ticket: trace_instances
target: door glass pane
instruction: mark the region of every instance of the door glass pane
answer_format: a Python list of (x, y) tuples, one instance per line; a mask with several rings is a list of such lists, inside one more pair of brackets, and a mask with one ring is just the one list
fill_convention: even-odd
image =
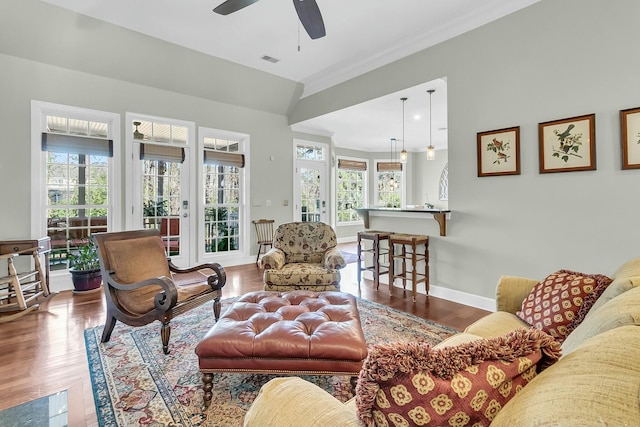
[(321, 186), (320, 171), (317, 169), (300, 167), (301, 215), (301, 221), (306, 222), (320, 222), (321, 204)]
[(240, 192), (241, 188), (240, 175), (240, 168), (233, 166), (226, 166), (211, 164), (205, 164), (203, 177), (204, 183), (205, 215), (205, 252), (209, 253), (218, 252), (226, 252), (240, 250), (240, 224), (239, 220), (240, 210)]
[(143, 228), (154, 228), (159, 230), (168, 256), (180, 255), (181, 238), (180, 233), (180, 215), (181, 187), (180, 182), (181, 164), (176, 162), (148, 160), (143, 160)]
[(70, 153), (54, 152), (50, 151), (46, 153), (47, 159), (46, 170), (47, 206), (46, 212), (47, 224), (47, 234), (51, 239), (52, 249), (50, 263), (52, 270), (66, 269), (68, 265), (68, 254), (87, 244), (93, 232), (107, 232), (108, 196), (108, 157)]

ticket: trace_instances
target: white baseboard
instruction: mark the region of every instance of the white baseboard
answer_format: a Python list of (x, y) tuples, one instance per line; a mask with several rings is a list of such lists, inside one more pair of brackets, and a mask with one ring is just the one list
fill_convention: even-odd
[(357, 237), (351, 236), (349, 237), (337, 238), (337, 243), (339, 244), (346, 243), (357, 242)]
[[(430, 290), (429, 295), (461, 304), (484, 310), (493, 312), (496, 311), (496, 304), (495, 299), (480, 296), (430, 284)], [(373, 281), (373, 275), (371, 271), (363, 271), (362, 277)], [(418, 286), (417, 293), (425, 293), (424, 283), (423, 283)], [(388, 286), (388, 282), (384, 274), (381, 278), (380, 283)], [(401, 287), (396, 283), (396, 287)]]
[(471, 294), (446, 288), (437, 286), (431, 285), (429, 294), (435, 297), (444, 299), (458, 303), (489, 311), (493, 312), (496, 311), (496, 303), (494, 299)]

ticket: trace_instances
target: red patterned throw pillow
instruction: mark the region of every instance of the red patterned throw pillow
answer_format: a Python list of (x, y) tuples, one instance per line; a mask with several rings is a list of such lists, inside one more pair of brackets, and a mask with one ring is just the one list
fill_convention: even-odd
[(423, 343), (397, 343), (376, 345), (371, 349), (361, 371), (356, 389), (356, 399), (359, 419), (367, 426), (463, 426), (467, 425), (486, 426), (513, 396), (535, 377), (540, 369), (549, 365), (560, 357), (560, 345), (554, 338), (539, 330), (532, 328), (516, 330), (503, 337), (483, 339), (453, 347), (434, 349)]
[(567, 335), (581, 322), (588, 311), (612, 280), (606, 276), (597, 274), (584, 274), (567, 270), (560, 270), (550, 275), (535, 286), (522, 304), (521, 310), (516, 313), (518, 317), (533, 326), (546, 332), (556, 338), (559, 342), (563, 342)]

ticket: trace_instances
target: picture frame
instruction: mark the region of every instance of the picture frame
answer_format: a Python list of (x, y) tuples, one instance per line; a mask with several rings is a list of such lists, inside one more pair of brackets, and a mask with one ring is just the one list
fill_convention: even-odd
[(621, 130), (622, 158), (622, 169), (636, 169), (640, 168), (640, 107), (622, 110), (620, 110)]
[(482, 132), (477, 133), (477, 155), (478, 177), (496, 176), (505, 175), (520, 175), (520, 126)]
[(539, 144), (539, 163), (540, 173), (546, 173), (580, 171), (596, 170), (595, 135), (595, 113), (545, 122), (538, 124)]

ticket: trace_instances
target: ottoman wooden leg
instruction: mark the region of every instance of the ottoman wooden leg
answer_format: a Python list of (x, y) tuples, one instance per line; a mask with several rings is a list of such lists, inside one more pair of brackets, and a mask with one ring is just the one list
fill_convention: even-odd
[(352, 376), (350, 379), (350, 383), (352, 387), (354, 394), (355, 396), (356, 388), (357, 384), (358, 376)]
[(168, 347), (171, 331), (170, 323), (171, 322), (167, 321), (162, 323), (161, 332), (161, 336), (164, 354), (169, 354), (169, 349)]
[(214, 299), (213, 308), (215, 321), (217, 322), (219, 320), (221, 311), (221, 304), (220, 297), (218, 297)]
[(202, 378), (204, 395), (203, 404), (203, 408), (202, 406), (203, 411), (209, 407), (212, 399), (213, 377), (213, 373), (203, 373)]

